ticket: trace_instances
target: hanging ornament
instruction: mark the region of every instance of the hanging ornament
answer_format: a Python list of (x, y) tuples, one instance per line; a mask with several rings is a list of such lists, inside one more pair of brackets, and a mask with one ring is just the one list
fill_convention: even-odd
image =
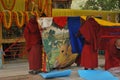
[(39, 16), (43, 16), (41, 15), (44, 14), (46, 9), (47, 9), (47, 6), (45, 6), (49, 4), (47, 4), (47, 0), (43, 0), (42, 2), (41, 0), (41, 8), (40, 5), (40, 0), (38, 4)]
[(0, 12), (0, 22), (2, 22), (2, 18), (3, 16), (2, 12)]
[(40, 15), (38, 11), (33, 11), (35, 12), (31, 12), (31, 14), (36, 16), (36, 19), (38, 19)]
[(25, 20), (24, 19), (24, 13), (20, 11), (21, 12), (14, 12), (16, 16), (16, 24), (20, 29), (24, 24)]
[(29, 20), (29, 12), (26, 11), (25, 14), (25, 21), (28, 22)]
[(28, 11), (25, 12), (26, 22), (29, 22), (31, 15), (33, 15), (33, 12), (26, 12)]
[(3, 14), (3, 23), (5, 28), (9, 29), (11, 27), (12, 23), (12, 12), (10, 11), (5, 11), (7, 12), (2, 12)]
[(43, 6), (42, 9), (41, 14), (45, 13), (45, 11), (47, 7), (46, 5), (48, 5), (46, 0), (44, 0)]
[(11, 10), (9, 11), (13, 10), (14, 6), (15, 6), (16, 0), (0, 0), (4, 9), (7, 10)]

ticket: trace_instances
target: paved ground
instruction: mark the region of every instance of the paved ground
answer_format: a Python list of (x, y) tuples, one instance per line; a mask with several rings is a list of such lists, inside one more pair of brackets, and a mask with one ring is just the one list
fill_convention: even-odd
[[(27, 73), (28, 71), (28, 65), (27, 61), (21, 61), (23, 62), (18, 61), (14, 62), (10, 62), (4, 65), (4, 68), (0, 70), (0, 80), (84, 80), (78, 76), (77, 70), (82, 69), (84, 68), (80, 67), (76, 67), (76, 65), (74, 64), (70, 67), (66, 69), (71, 69), (72, 70), (72, 74), (68, 77), (64, 77), (51, 79), (43, 79), (41, 76), (37, 75), (31, 75)], [(104, 58), (105, 57), (101, 56), (99, 58), (99, 65), (100, 67), (98, 68), (102, 68), (104, 64)], [(117, 74), (119, 75), (115, 75), (118, 76), (120, 75), (120, 74)]]

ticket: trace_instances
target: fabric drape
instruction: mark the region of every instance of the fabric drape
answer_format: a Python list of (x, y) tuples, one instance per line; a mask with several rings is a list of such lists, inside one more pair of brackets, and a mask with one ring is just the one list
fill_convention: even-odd
[(72, 48), (72, 52), (75, 53), (81, 54), (82, 49), (83, 45), (83, 37), (81, 36), (82, 37), (77, 37), (76, 35), (81, 25), (80, 21), (80, 17), (68, 17), (68, 26), (70, 37), (70, 41)]
[(56, 23), (60, 28), (64, 28), (67, 23), (67, 17), (54, 17), (53, 19), (54, 23)]

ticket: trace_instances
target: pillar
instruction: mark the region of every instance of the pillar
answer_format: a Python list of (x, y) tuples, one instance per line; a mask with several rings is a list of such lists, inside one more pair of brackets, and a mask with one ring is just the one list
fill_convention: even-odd
[[(0, 46), (2, 46), (2, 23), (0, 23)], [(4, 65), (4, 56), (2, 56), (2, 62)]]

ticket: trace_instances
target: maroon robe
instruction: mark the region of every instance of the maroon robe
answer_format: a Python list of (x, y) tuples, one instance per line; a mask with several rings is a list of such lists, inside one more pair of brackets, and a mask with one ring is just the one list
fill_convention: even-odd
[(85, 39), (85, 41), (81, 55), (81, 66), (85, 67), (86, 68), (94, 68), (98, 67), (98, 52), (97, 54), (98, 46), (98, 35), (100, 34), (98, 34), (100, 30), (100, 25), (92, 18), (87, 19), (89, 20), (85, 20), (87, 21), (83, 24), (79, 30), (79, 31), (83, 36)]
[(106, 70), (112, 68), (112, 67), (116, 67), (120, 66), (120, 49), (117, 49), (115, 45), (115, 42), (117, 38), (113, 38), (108, 42), (105, 52), (105, 68)]
[(36, 18), (31, 18), (26, 26), (24, 30), (24, 35), (26, 42), (26, 48), (29, 54), (28, 54), (29, 68), (31, 70), (40, 70), (40, 69), (42, 66), (42, 45), (41, 47), (42, 42), (40, 32), (38, 26), (38, 22), (37, 24)]

